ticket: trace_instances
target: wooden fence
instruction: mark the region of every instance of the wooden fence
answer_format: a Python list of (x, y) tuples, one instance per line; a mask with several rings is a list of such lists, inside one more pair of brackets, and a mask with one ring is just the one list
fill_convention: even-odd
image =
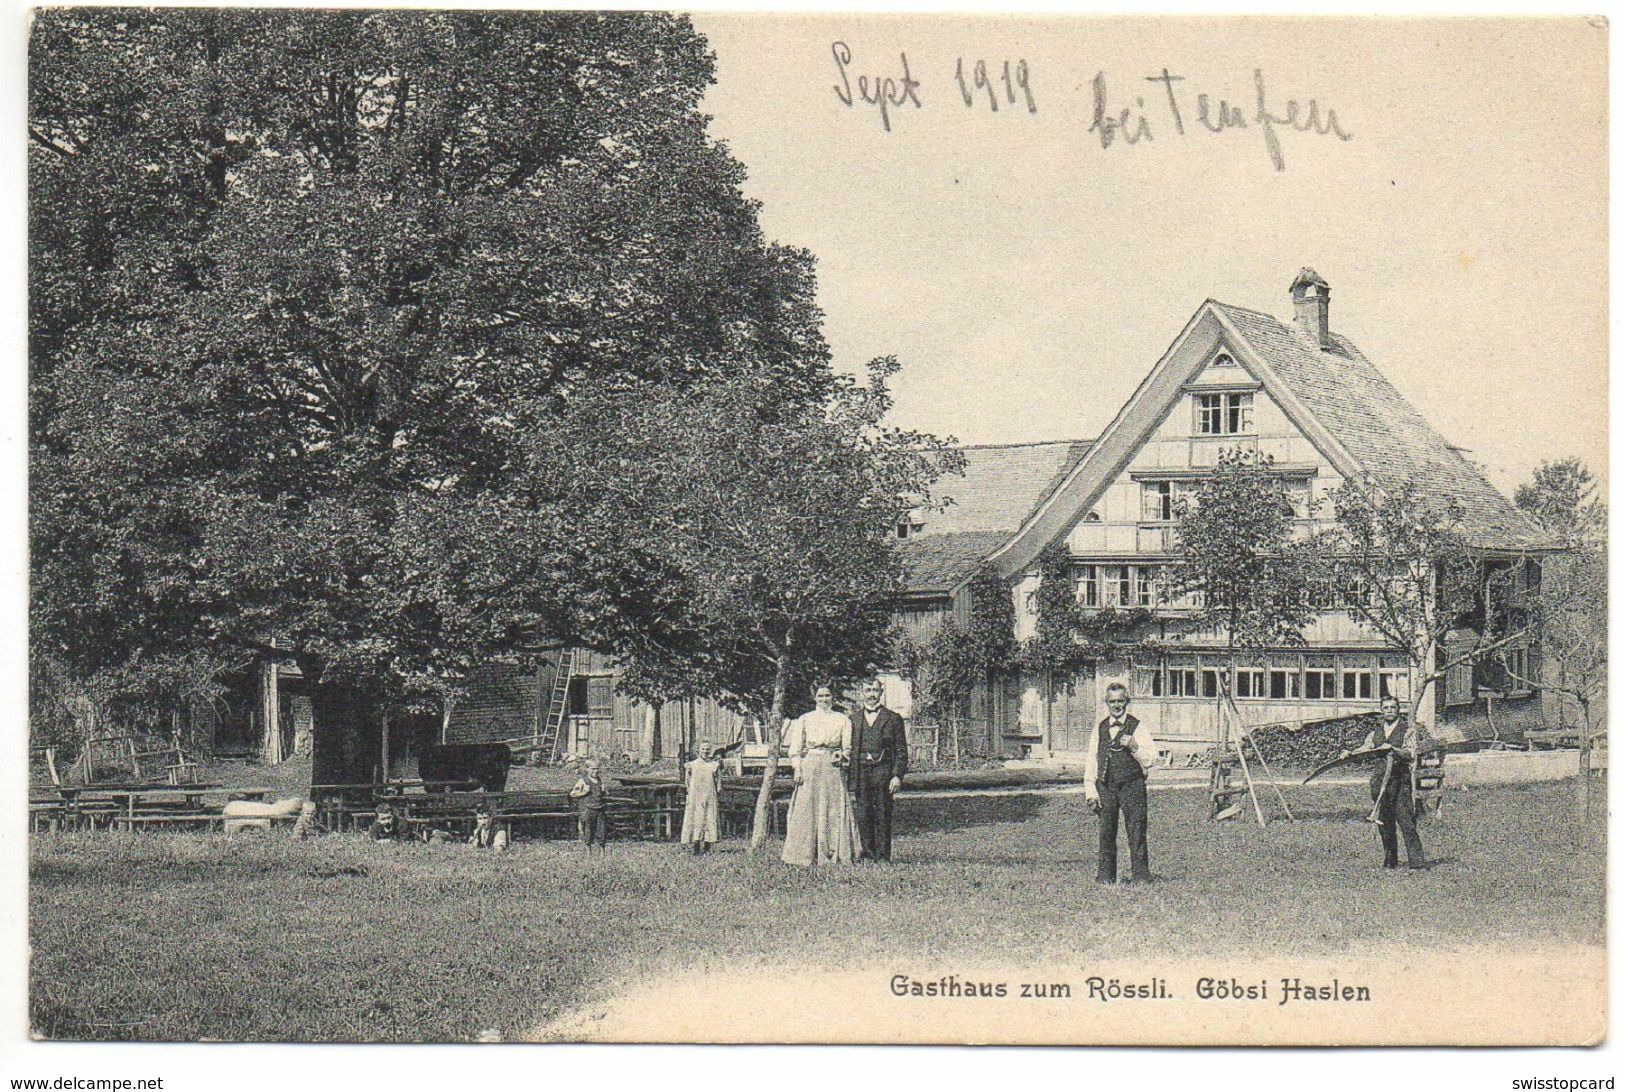
[(1003, 756), (993, 721), (984, 717), (944, 718), (941, 723), (911, 723), (908, 727), (910, 750), (910, 766), (917, 769), (954, 768), (968, 764), (980, 764)]

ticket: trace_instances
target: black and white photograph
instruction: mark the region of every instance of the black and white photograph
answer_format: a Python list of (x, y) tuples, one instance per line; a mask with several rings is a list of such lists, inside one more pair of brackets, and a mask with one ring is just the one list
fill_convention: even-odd
[[(24, 982), (29, 1075), (71, 1076), (58, 1044), (832, 1044), (1183, 1047), (1595, 1047), (1607, 1037), (1608, 611), (1608, 25), (1600, 16), (1257, 16), (58, 6), (13, 12), (26, 52), (24, 289), (14, 561), (29, 613), (14, 639), (28, 802), (7, 833), (27, 889), (7, 936)], [(1529, 1076), (1610, 1077), (1604, 1055), (1546, 1053)]]

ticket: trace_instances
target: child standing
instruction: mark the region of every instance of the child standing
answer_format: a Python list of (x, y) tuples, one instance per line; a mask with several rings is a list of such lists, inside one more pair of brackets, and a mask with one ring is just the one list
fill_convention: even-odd
[(720, 840), (720, 819), (719, 796), (721, 773), (720, 754), (715, 747), (689, 762), (686, 767), (687, 772), (685, 808), (680, 839), (682, 843), (691, 844), (696, 855), (708, 852), (713, 842)]
[(601, 774), (599, 761), (595, 758), (588, 758), (585, 762), (583, 772), (568, 795), (577, 801), (580, 836), (590, 854), (595, 840), (601, 852), (607, 851), (607, 820), (605, 814), (605, 786)]

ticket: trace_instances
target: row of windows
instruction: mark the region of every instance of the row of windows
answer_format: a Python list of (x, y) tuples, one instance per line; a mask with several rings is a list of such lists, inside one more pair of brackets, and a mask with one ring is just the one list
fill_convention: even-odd
[[(1171, 597), (1168, 590), (1163, 565), (1109, 564), (1083, 564), (1076, 567), (1077, 600), (1080, 605), (1089, 608), (1119, 607), (1123, 608), (1144, 607), (1192, 608), (1198, 605), (1198, 598), (1193, 594)], [(1359, 582), (1333, 586), (1328, 585), (1317, 588), (1310, 605), (1319, 610), (1345, 610), (1370, 601), (1370, 589)]]
[(1077, 568), (1077, 601), (1084, 607), (1120, 607), (1124, 608), (1189, 605), (1188, 599), (1168, 603), (1161, 581), (1162, 565), (1086, 564)]
[(1136, 690), (1140, 696), (1158, 698), (1217, 698), (1228, 676), (1230, 692), (1238, 699), (1372, 702), (1389, 695), (1406, 702), (1410, 697), (1409, 670), (1389, 657), (1374, 657), (1368, 654), (1342, 655), (1275, 655), (1264, 665), (1237, 666), (1231, 678), (1229, 665), (1217, 657), (1184, 656), (1167, 658), (1156, 665), (1136, 668)]
[[(1152, 480), (1142, 482), (1141, 522), (1171, 522), (1177, 519), (1181, 502), (1194, 503), (1197, 482), (1186, 480)], [(1282, 483), (1290, 513), (1295, 519), (1307, 519), (1310, 513), (1311, 484), (1305, 480), (1290, 480)]]

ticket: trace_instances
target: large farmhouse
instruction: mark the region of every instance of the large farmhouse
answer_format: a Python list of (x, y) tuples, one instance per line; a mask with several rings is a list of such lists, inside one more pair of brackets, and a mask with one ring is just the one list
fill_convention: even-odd
[[(967, 448), (965, 475), (939, 486), (951, 503), (939, 511), (916, 512), (898, 525), (910, 580), (900, 619), (918, 641), (955, 614), (966, 619), (970, 577), (985, 562), (1010, 584), (1019, 639), (1034, 632), (1038, 555), (1053, 543), (1065, 543), (1072, 557), (1077, 599), (1085, 608), (1148, 608), (1177, 649), (1130, 661), (1100, 663), (1065, 680), (1012, 677), (977, 696), (973, 709), (995, 751), (1064, 757), (1082, 750), (1111, 680), (1130, 684), (1137, 714), (1174, 753), (1199, 750), (1215, 739), (1224, 636), (1177, 632), (1188, 605), (1167, 601), (1159, 575), (1174, 558), (1177, 502), (1231, 448), (1267, 454), (1295, 499), (1304, 530), (1327, 515), (1326, 499), (1345, 481), (1387, 485), (1414, 481), (1428, 497), (1454, 500), (1470, 524), (1475, 546), (1511, 557), (1541, 549), (1543, 537), (1458, 450), (1445, 441), (1351, 342), (1330, 330), (1330, 286), (1307, 268), (1291, 283), (1292, 321), (1212, 300), (1203, 303), (1098, 439)], [(1251, 655), (1228, 684), (1248, 724), (1294, 724), (1374, 710), (1385, 692), (1407, 700), (1416, 682), (1405, 657), (1333, 603), (1306, 629), (1304, 644)], [(1472, 735), (1515, 732), (1540, 714), (1531, 693), (1488, 689), (1470, 664), (1452, 673), (1421, 711), (1425, 719)]]
[[(1149, 609), (1174, 651), (1093, 665), (1068, 678), (1005, 676), (974, 694), (968, 716), (987, 753), (1065, 758), (1081, 752), (1112, 680), (1130, 684), (1137, 713), (1174, 757), (1203, 751), (1216, 737), (1219, 691), (1228, 688), (1247, 724), (1295, 724), (1373, 711), (1385, 692), (1408, 700), (1415, 683), (1405, 657), (1334, 605), (1309, 626), (1303, 644), (1252, 655), (1224, 685), (1223, 636), (1180, 631), (1189, 605), (1168, 601), (1159, 574), (1174, 560), (1176, 504), (1228, 449), (1245, 448), (1270, 456), (1298, 503), (1305, 530), (1327, 515), (1326, 499), (1343, 482), (1418, 483), (1429, 496), (1452, 499), (1469, 518), (1477, 547), (1511, 557), (1540, 552), (1545, 539), (1456, 449), (1443, 440), (1355, 346), (1329, 329), (1329, 286), (1308, 268), (1291, 283), (1292, 321), (1212, 300), (1204, 302), (1098, 439), (965, 448), (965, 474), (940, 484), (947, 507), (909, 515), (896, 528), (908, 581), (896, 620), (918, 642), (951, 618), (968, 623), (970, 578), (985, 563), (1009, 584), (1019, 639), (1033, 634), (1038, 555), (1050, 544), (1065, 543), (1073, 560), (1077, 600), (1086, 608), (1131, 607)], [(601, 653), (552, 652), (531, 666), (491, 664), (470, 678), (467, 696), (441, 715), (398, 726), (388, 746), (394, 767), (428, 744), (540, 740), (554, 753), (612, 755), (642, 761), (737, 737), (747, 729), (740, 716), (710, 701), (670, 703), (657, 711), (615, 691), (615, 662)], [(1483, 673), (1468, 665), (1450, 674), (1421, 711), (1435, 726), (1463, 736), (1517, 735), (1541, 716), (1535, 694), (1485, 685)], [(309, 702), (291, 665), (266, 665), (220, 725), (275, 762), (311, 730)], [(890, 705), (911, 714), (909, 679), (885, 676)], [(1533, 646), (1509, 654), (1538, 659)], [(916, 744), (928, 727), (915, 717)]]

